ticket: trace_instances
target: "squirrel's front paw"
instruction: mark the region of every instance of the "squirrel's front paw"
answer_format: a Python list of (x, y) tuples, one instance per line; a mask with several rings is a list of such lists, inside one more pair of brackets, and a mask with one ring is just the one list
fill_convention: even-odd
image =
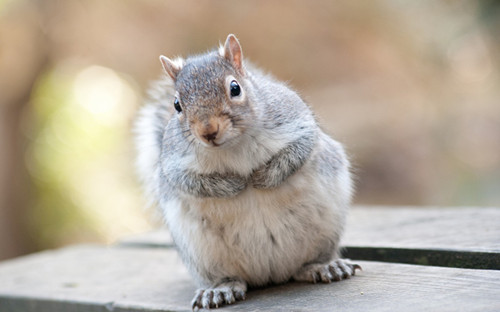
[(327, 264), (310, 264), (300, 269), (292, 278), (297, 281), (317, 283), (318, 282), (329, 283), (333, 281), (339, 281), (343, 279), (347, 279), (354, 275), (356, 269), (363, 269), (359, 265), (350, 263), (350, 262), (343, 259), (337, 259)]
[(214, 288), (202, 289), (198, 289), (192, 301), (192, 310), (204, 308), (206, 309), (217, 308), (224, 305), (231, 304), (237, 301), (244, 300), (246, 292), (246, 285), (244, 282), (236, 281), (231, 281), (220, 284)]
[(254, 171), (251, 178), (251, 183), (253, 187), (258, 188), (267, 188), (267, 184), (268, 184), (266, 180), (267, 175), (266, 174), (265, 167), (261, 168), (260, 168)]
[(251, 177), (251, 183), (254, 188), (261, 189), (266, 189), (275, 187), (279, 185), (283, 181), (283, 177), (281, 175), (279, 171), (268, 168), (269, 167), (265, 165), (260, 168), (254, 171)]

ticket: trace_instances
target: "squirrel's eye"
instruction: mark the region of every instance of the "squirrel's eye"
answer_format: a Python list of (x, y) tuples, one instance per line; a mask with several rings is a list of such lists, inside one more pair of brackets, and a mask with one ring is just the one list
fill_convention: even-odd
[(182, 109), (179, 102), (178, 98), (176, 97), (174, 101), (174, 106), (178, 113), (179, 111), (179, 113), (182, 112)]
[(239, 96), (241, 93), (241, 89), (238, 83), (234, 80), (230, 82), (230, 91), (231, 97)]

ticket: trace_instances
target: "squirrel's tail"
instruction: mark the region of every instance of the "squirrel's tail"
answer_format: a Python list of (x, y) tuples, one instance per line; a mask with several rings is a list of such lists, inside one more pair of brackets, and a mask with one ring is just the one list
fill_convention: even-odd
[(145, 105), (139, 111), (134, 123), (133, 132), (135, 140), (136, 158), (136, 171), (140, 181), (142, 183), (147, 195), (146, 198), (151, 198), (150, 206), (155, 204), (154, 199), (158, 198), (157, 195), (159, 183), (159, 165), (163, 131), (166, 125), (173, 114), (173, 105), (167, 105), (174, 102), (174, 90), (171, 80), (167, 79), (163, 79), (154, 82), (148, 93), (148, 98)]

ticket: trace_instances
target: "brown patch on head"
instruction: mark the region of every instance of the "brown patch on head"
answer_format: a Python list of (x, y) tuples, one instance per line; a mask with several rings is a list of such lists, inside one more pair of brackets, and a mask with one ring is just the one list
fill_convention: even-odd
[(220, 134), (220, 127), (218, 118), (214, 116), (211, 116), (207, 118), (203, 118), (203, 120), (197, 120), (194, 122), (192, 127), (194, 131), (196, 136), (202, 141), (208, 144), (214, 144)]
[(225, 143), (226, 139), (231, 136), (230, 132), (234, 132), (232, 126), (233, 123), (228, 115), (223, 113), (216, 114), (212, 115), (205, 114), (201, 115), (197, 115), (193, 116), (190, 120), (190, 126), (194, 134), (199, 140), (207, 145), (216, 147)]

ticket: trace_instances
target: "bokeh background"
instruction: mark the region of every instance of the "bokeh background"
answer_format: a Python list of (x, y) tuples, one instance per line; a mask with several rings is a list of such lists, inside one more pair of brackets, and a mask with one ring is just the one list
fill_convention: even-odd
[(150, 217), (134, 175), (131, 124), (150, 81), (162, 75), (158, 55), (176, 56), (202, 52), (223, 42), (228, 33), (235, 33), (242, 43), (245, 57), (295, 87), (314, 109), (324, 128), (346, 145), (352, 159), (357, 180), (356, 204), (401, 205), (462, 205), (485, 206), (500, 205), (500, 5), (497, 1), (392, 0), (288, 1), (263, 0), (259, 1), (83, 0), (0, 0), (0, 259), (73, 243), (88, 242), (110, 243), (122, 236), (155, 228), (160, 224)]

